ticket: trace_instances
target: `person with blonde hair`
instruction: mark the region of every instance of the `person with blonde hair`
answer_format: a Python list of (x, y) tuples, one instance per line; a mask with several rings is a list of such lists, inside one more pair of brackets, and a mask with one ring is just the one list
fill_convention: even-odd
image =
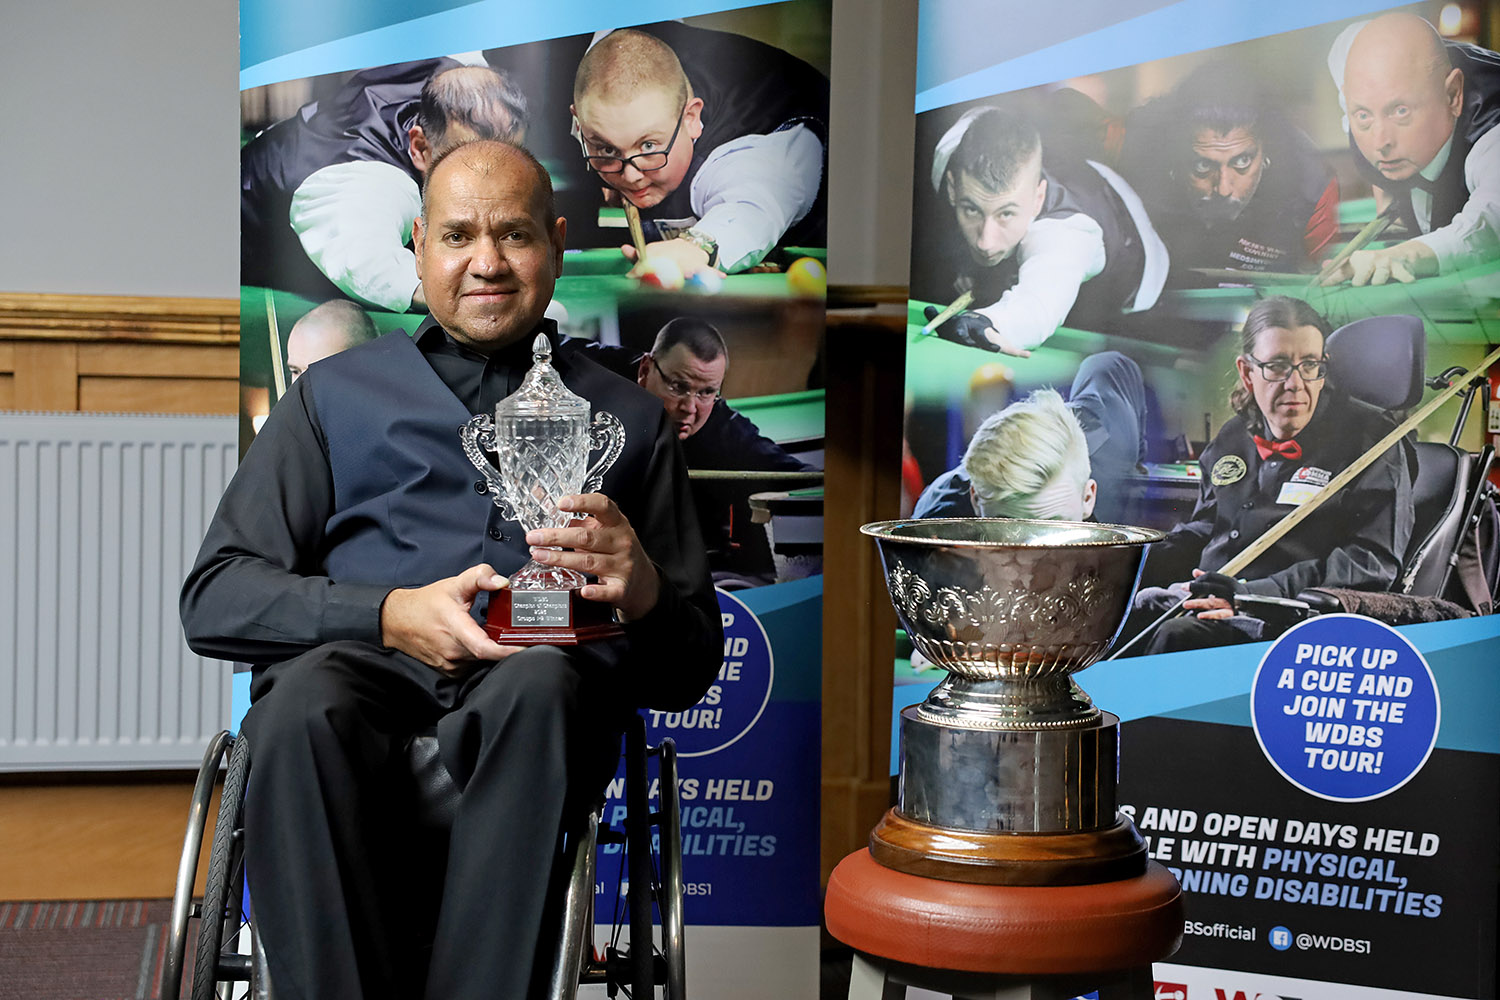
[[(712, 267), (730, 274), (758, 264), (777, 245), (826, 246), (825, 176), (828, 81), (817, 69), (781, 50), (736, 34), (666, 23), (610, 32), (588, 49), (576, 71), (571, 109), (574, 132), (588, 165), (607, 186), (607, 204), (632, 204), (641, 216), (648, 259), (670, 259), (687, 276)], [(634, 247), (621, 247), (634, 260)]]
[(1053, 389), (1041, 389), (987, 417), (972, 436), (961, 464), (938, 477), (921, 493), (912, 515), (919, 518), (975, 516), (1086, 520), (1097, 515), (1110, 522), (1125, 519), (1125, 500), (1119, 481), (1137, 468), (1145, 453), (1146, 392), (1140, 367), (1127, 356), (1111, 350), (1085, 358), (1071, 386), (1067, 402)]
[(1042, 389), (985, 420), (971, 441), (963, 461), (975, 509), (982, 516), (1083, 521), (1092, 514), (1098, 485), (1091, 477), (1086, 440), (1076, 418), (1056, 390)]

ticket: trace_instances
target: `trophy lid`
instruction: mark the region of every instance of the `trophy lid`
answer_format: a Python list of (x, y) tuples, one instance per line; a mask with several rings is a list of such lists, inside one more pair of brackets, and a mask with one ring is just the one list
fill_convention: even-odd
[(496, 405), (496, 417), (577, 417), (586, 420), (590, 411), (590, 403), (566, 387), (551, 363), (552, 344), (544, 333), (539, 333), (533, 341), (533, 365), (526, 375), (520, 387)]

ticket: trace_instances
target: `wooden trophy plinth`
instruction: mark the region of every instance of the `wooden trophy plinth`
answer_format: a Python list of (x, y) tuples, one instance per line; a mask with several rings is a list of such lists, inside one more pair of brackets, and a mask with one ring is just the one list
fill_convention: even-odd
[(507, 587), (492, 593), (484, 629), (491, 638), (505, 645), (551, 645), (566, 646), (623, 635), (623, 629), (613, 618), (613, 610), (609, 605), (585, 599), (575, 590), (513, 590)]

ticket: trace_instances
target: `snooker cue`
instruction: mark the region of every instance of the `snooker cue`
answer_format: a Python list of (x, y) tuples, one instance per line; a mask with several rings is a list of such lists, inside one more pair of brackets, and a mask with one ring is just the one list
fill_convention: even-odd
[[(1477, 366), (1453, 382), (1444, 390), (1401, 423), (1336, 476), (1311, 499), (1286, 514), (1253, 543), (1217, 571), (1231, 577), (1243, 570), (1315, 510), (1372, 464), (1409, 432), (1472, 381), (1486, 372), (1491, 365), (1500, 360), (1500, 348), (1496, 348)], [(1181, 608), (1184, 598), (1107, 659), (1115, 658)]]
[(622, 199), (624, 203), (624, 210), (632, 241), (637, 254), (637, 265), (644, 264), (646, 253), (646, 244), (638, 208), (627, 199)]
[(973, 300), (973, 293), (966, 291), (961, 294), (948, 306), (942, 310), (920, 330), (920, 336), (929, 336), (936, 329), (954, 316), (966, 310)]
[(813, 482), (823, 480), (825, 473), (821, 470), (778, 470), (774, 471), (689, 469), (688, 474), (689, 480), (764, 480), (773, 481), (780, 480)]
[(1216, 281), (1243, 284), (1249, 284), (1253, 282), (1272, 283), (1299, 284), (1308, 276), (1305, 272), (1288, 272), (1254, 271), (1226, 268), (1192, 268), (1191, 272)]
[(1321, 284), (1324, 279), (1346, 263), (1351, 256), (1380, 235), (1394, 220), (1394, 215), (1389, 209), (1368, 222), (1311, 281), (1309, 287), (1315, 287)]
[(268, 330), (268, 334), (275, 394), (273, 404), (285, 395), (286, 388), (286, 380), (284, 368), (284, 360), (281, 348), (276, 310), (272, 291), (268, 287), (264, 291)]

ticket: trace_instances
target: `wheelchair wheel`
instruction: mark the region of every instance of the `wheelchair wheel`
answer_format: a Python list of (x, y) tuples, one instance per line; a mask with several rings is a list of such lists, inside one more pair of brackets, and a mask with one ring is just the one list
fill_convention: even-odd
[(249, 928), (244, 902), (243, 823), (245, 785), (250, 763), (249, 742), (243, 736), (233, 740), (215, 826), (201, 915), (191, 994), (192, 1000), (213, 1000), (220, 995), (215, 988), (222, 981), (249, 982), (252, 957), (225, 950), (238, 946), (242, 932)]
[[(627, 731), (627, 809), (625, 837), (629, 878), (626, 905), (630, 934), (629, 953), (621, 953), (611, 945), (608, 963), (611, 983), (620, 985), (633, 1000), (650, 1000), (657, 985), (663, 987), (665, 1000), (686, 1000), (685, 961), (682, 903), (683, 891), (679, 802), (677, 791), (675, 745), (667, 738), (656, 748), (646, 747), (643, 719), (638, 724)], [(648, 755), (657, 755), (660, 801), (658, 812), (649, 812)], [(660, 937), (653, 925), (653, 909), (660, 922)], [(620, 929), (617, 919), (615, 937)]]
[(229, 732), (222, 732), (214, 738), (205, 754), (196, 779), (176, 880), (160, 996), (174, 1000), (180, 995), (191, 918), (193, 914), (193, 891), (213, 792), (220, 766), (233, 741)]
[(666, 974), (667, 1000), (685, 1000), (685, 981), (686, 977), (683, 910), (684, 888), (682, 868), (681, 835), (675, 744), (671, 739), (664, 739), (656, 750), (659, 757), (661, 800), (658, 824), (660, 839), (657, 897), (661, 917)]

